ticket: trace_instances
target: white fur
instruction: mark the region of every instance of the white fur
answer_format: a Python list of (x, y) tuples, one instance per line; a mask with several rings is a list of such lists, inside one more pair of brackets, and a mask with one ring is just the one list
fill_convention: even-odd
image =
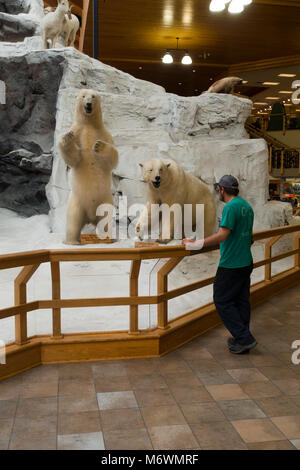
[[(69, 132), (61, 136), (59, 140), (59, 147), (61, 155), (67, 165), (71, 167), (71, 183), (72, 189), (68, 203), (67, 216), (67, 231), (65, 243), (70, 244), (80, 244), (80, 234), (84, 225), (88, 223), (97, 224), (100, 218), (96, 216), (97, 207), (101, 204), (113, 204), (111, 186), (112, 170), (118, 165), (118, 153), (114, 145), (113, 140), (109, 132), (103, 124), (100, 99), (99, 95), (93, 90), (81, 90), (78, 95), (75, 120)], [(87, 114), (86, 109), (87, 104), (92, 103), (92, 113)]]
[(69, 47), (74, 47), (74, 45), (76, 38), (77, 31), (78, 31), (80, 27), (80, 23), (76, 15), (72, 14), (67, 14), (63, 23), (63, 27), (61, 35), (62, 35), (64, 39), (64, 43), (66, 47), (71, 46)]
[(65, 18), (65, 14), (69, 11), (69, 5), (68, 0), (58, 0), (58, 5), (55, 12), (50, 12), (44, 16), (41, 22), (41, 31), (43, 40), (44, 48), (47, 49), (47, 41), (50, 40), (51, 42), (51, 47), (55, 47), (56, 42), (63, 29), (63, 23)]
[(231, 93), (232, 90), (235, 85), (240, 84), (243, 80), (239, 77), (226, 77), (219, 80), (218, 80), (211, 85), (208, 90), (203, 93), (223, 93), (227, 94)]
[[(163, 160), (157, 159), (152, 159), (141, 164), (143, 177), (147, 183), (148, 193), (146, 206), (138, 221), (136, 228), (140, 238), (142, 238), (146, 230), (150, 233), (151, 210), (151, 204), (166, 204), (170, 207), (174, 204), (178, 204), (182, 207), (183, 222), (184, 220), (184, 204), (192, 204), (193, 208), (193, 225), (195, 225), (196, 214), (195, 209), (195, 204), (204, 204), (204, 237), (208, 236), (213, 232), (216, 220), (216, 208), (214, 200), (208, 187), (196, 177), (188, 173), (174, 161), (170, 159)], [(174, 239), (174, 218), (171, 212), (170, 220), (164, 222), (171, 225), (166, 227), (162, 225), (161, 232), (160, 241), (165, 242), (169, 240), (164, 238), (163, 234), (170, 232), (170, 237)], [(161, 183), (159, 188), (154, 188), (153, 183), (158, 175), (161, 179)]]

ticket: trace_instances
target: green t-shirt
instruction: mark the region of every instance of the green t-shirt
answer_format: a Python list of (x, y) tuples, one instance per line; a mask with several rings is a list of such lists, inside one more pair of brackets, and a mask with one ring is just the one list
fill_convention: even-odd
[(253, 209), (248, 202), (239, 196), (238, 196), (233, 198), (230, 202), (226, 204), (223, 210), (220, 226), (228, 228), (231, 232), (225, 241), (220, 243), (220, 251), (221, 257), (219, 265), (220, 267), (231, 268), (238, 268), (248, 266), (253, 262), (251, 250), (252, 234), (254, 215)]

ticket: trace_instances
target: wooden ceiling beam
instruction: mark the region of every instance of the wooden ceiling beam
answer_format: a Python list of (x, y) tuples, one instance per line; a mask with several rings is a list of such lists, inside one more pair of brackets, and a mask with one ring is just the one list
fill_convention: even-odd
[[(101, 57), (100, 61), (105, 62), (120, 62), (127, 63), (148, 64), (162, 64), (162, 61), (157, 59), (135, 59), (127, 58), (105, 57)], [(222, 68), (228, 68), (229, 64), (212, 63), (204, 62), (193, 62), (190, 66), (191, 68), (196, 67)], [(173, 64), (178, 65), (182, 65), (180, 61), (174, 61)]]

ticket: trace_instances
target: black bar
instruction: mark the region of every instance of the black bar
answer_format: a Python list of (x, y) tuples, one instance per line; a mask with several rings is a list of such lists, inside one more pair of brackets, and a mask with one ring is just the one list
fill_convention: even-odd
[(98, 49), (98, 24), (98, 0), (93, 0), (93, 57), (96, 59), (98, 59), (99, 52)]

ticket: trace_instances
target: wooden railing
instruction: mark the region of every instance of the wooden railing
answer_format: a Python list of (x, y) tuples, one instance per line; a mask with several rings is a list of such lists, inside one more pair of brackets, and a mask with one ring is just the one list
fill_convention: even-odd
[[(57, 344), (65, 339), (61, 329), (61, 309), (105, 306), (129, 306), (129, 329), (126, 334), (132, 337), (146, 337), (147, 332), (162, 332), (174, 329), (174, 324), (178, 319), (170, 321), (168, 313), (168, 301), (214, 283), (214, 276), (168, 291), (168, 276), (171, 272), (185, 256), (194, 256), (217, 248), (204, 249), (200, 252), (186, 250), (182, 245), (176, 246), (118, 249), (84, 249), (44, 250), (3, 255), (0, 256), (0, 269), (24, 267), (14, 281), (15, 306), (0, 309), (0, 319), (15, 316), (15, 343), (11, 346), (21, 348), (27, 345), (33, 339), (28, 337), (27, 328), (27, 312), (43, 309), (52, 309), (52, 334), (49, 338), (55, 340)], [(66, 299), (61, 299), (60, 276), (60, 262), (97, 261), (116, 261), (131, 260), (131, 269), (129, 279), (129, 289), (130, 295), (126, 297), (117, 297)], [(293, 225), (253, 233), (253, 241), (266, 240), (265, 249), (265, 258), (254, 263), (254, 268), (265, 266), (265, 280), (252, 286), (252, 290), (260, 289), (260, 301), (267, 297), (276, 293), (282, 288), (280, 282), (286, 287), (296, 282), (300, 282), (300, 225)], [(51, 268), (52, 292), (52, 299), (27, 301), (27, 285), (33, 275), (42, 263), (49, 263)], [(142, 261), (151, 259), (166, 259), (165, 265), (157, 272), (157, 295), (140, 296), (138, 292), (138, 284), (140, 269)], [(150, 330), (139, 330), (139, 305), (157, 305), (157, 327)], [(271, 275), (271, 264), (282, 259), (294, 255), (294, 267), (281, 273), (279, 278)], [(272, 247), (281, 237), (290, 235), (294, 237), (294, 248), (272, 257)], [(189, 314), (193, 315), (193, 321), (202, 317), (204, 311), (212, 313), (213, 303), (184, 314), (180, 319), (181, 323), (176, 325), (177, 330), (192, 318)], [(273, 292), (264, 292), (274, 282)], [(109, 332), (111, 338), (119, 332)], [(109, 333), (95, 333), (101, 341), (101, 334)], [(194, 337), (202, 331), (193, 331)], [(0, 365), (0, 379), (2, 369)]]
[(253, 138), (263, 138), (267, 142), (269, 153), (269, 173), (279, 173), (275, 176), (292, 176), (296, 177), (300, 175), (300, 149), (291, 147), (283, 143), (271, 136), (266, 132), (260, 129), (257, 129), (254, 125), (247, 122), (245, 125), (245, 127), (249, 135)]

